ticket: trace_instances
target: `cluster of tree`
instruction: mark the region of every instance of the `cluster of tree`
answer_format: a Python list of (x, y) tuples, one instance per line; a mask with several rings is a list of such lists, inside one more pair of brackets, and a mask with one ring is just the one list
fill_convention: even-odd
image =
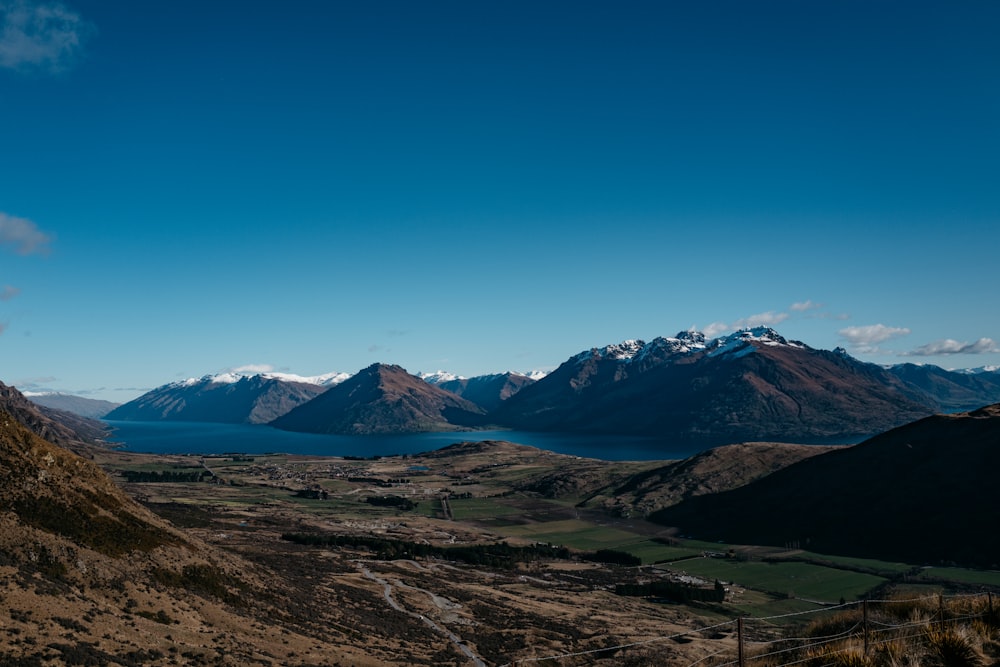
[(698, 587), (678, 582), (666, 581), (657, 581), (644, 584), (617, 584), (615, 590), (616, 594), (625, 596), (648, 597), (655, 597), (683, 603), (695, 601), (706, 602), (723, 602), (725, 595), (725, 590), (720, 581), (716, 581), (713, 588)]
[(121, 472), (128, 483), (182, 483), (199, 482), (205, 477), (213, 477), (212, 473), (208, 470), (200, 469), (199, 470), (184, 472), (176, 471), (133, 471), (127, 470)]
[(594, 562), (621, 565), (624, 566), (637, 566), (642, 564), (641, 559), (629, 553), (621, 551), (608, 549), (601, 549), (595, 552), (585, 552), (580, 554), (580, 559)]
[(568, 560), (573, 556), (567, 548), (537, 544), (529, 546), (512, 546), (504, 542), (483, 545), (441, 546), (370, 536), (303, 533), (287, 533), (282, 535), (283, 540), (310, 546), (331, 546), (355, 549), (368, 549), (374, 552), (376, 558), (386, 560), (434, 557), (479, 566), (509, 569), (516, 564), (548, 559)]
[(294, 495), (295, 497), (311, 499), (316, 499), (327, 500), (329, 496), (328, 492), (323, 489), (318, 489), (313, 488), (309, 489), (304, 489), (296, 491)]
[(417, 503), (407, 498), (391, 495), (384, 496), (370, 496), (365, 498), (365, 502), (374, 506), (393, 507), (406, 511), (412, 510), (417, 507)]

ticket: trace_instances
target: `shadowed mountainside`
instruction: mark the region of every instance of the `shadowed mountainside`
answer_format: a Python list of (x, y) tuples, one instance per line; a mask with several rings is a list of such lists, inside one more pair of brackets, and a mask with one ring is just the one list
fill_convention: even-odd
[(993, 567), (1000, 561), (1000, 537), (992, 528), (1000, 511), (1000, 499), (994, 491), (994, 479), (1000, 460), (1000, 404), (954, 415), (935, 415), (892, 430), (861, 443), (805, 460), (737, 490), (694, 498), (651, 514), (650, 519), (699, 538), (751, 544), (796, 545), (818, 552), (931, 563), (948, 562)]

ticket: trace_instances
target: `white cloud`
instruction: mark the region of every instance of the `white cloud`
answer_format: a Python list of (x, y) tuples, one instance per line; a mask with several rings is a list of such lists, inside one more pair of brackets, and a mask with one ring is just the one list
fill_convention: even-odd
[(19, 289), (9, 285), (4, 285), (6, 286), (0, 287), (0, 301), (8, 301), (16, 297), (20, 293)]
[(807, 300), (803, 302), (798, 302), (794, 303), (789, 307), (791, 311), (801, 312), (823, 308), (822, 304), (815, 303), (810, 300)]
[(228, 369), (226, 372), (236, 373), (257, 374), (273, 372), (275, 370), (273, 366), (268, 364), (250, 364)]
[(749, 328), (761, 326), (766, 326), (773, 327), (788, 319), (790, 315), (782, 312), (776, 313), (772, 310), (767, 312), (749, 316), (738, 320), (733, 324), (732, 329), (738, 329)]
[(93, 25), (83, 20), (80, 15), (57, 3), (28, 0), (0, 0), (0, 66), (7, 69), (44, 71), (54, 73), (68, 69), (77, 59), (87, 38), (95, 31)]
[(951, 339), (944, 339), (932, 342), (905, 353), (900, 356), (930, 356), (964, 354), (983, 354), (1000, 352), (1000, 349), (992, 339), (985, 337), (971, 343), (958, 341)]
[(851, 346), (863, 352), (877, 352), (876, 344), (910, 334), (910, 329), (899, 327), (891, 327), (880, 324), (875, 325), (857, 326), (841, 329), (838, 333)]
[(39, 229), (35, 223), (27, 219), (13, 216), (0, 212), (0, 245), (12, 245), (16, 253), (21, 255), (36, 254), (48, 254), (52, 237)]
[(723, 322), (713, 322), (705, 327), (702, 332), (708, 338), (713, 338), (721, 334), (731, 331), (732, 327), (728, 324)]

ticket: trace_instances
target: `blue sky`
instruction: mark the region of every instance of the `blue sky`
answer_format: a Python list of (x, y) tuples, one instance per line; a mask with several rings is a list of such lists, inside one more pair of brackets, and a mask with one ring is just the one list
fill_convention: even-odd
[(759, 323), (818, 348), (844, 347), (865, 361), (934, 363), (949, 368), (1000, 364), (1000, 39), (1000, 2), (800, 2), (298, 2), (272, 3), (0, 0), (0, 380), (27, 389), (49, 388), (124, 402), (163, 382), (255, 364), (302, 375), (357, 370), (377, 361), (400, 364), (412, 372), (442, 369), (468, 376), (506, 370), (551, 369), (579, 350), (632, 338), (650, 339), (695, 327), (716, 334)]

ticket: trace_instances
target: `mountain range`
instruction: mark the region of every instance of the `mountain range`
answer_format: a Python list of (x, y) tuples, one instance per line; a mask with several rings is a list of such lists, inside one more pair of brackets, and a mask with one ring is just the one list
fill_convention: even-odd
[(744, 441), (776, 440), (805, 443), (849, 443), (935, 413), (971, 410), (1000, 400), (1000, 371), (985, 369), (975, 372), (950, 371), (934, 366), (907, 364), (885, 367), (856, 360), (841, 348), (823, 351), (784, 337), (771, 328), (759, 327), (712, 339), (691, 330), (649, 341), (633, 340), (580, 352), (538, 380), (511, 372), (466, 379), (441, 372), (416, 377), (397, 366), (375, 364), (345, 381), (346, 374), (331, 374), (326, 384), (303, 382), (276, 375), (210, 376), (164, 385), (108, 413), (107, 419), (270, 423), (279, 428), (318, 433), (371, 434), (491, 427), (533, 431), (646, 436), (705, 446)]
[(225, 373), (171, 383), (157, 388), (109, 412), (104, 418), (111, 420), (150, 421), (177, 421), (266, 424), (314, 398), (348, 376), (341, 374), (333, 374), (316, 379), (264, 374)]

